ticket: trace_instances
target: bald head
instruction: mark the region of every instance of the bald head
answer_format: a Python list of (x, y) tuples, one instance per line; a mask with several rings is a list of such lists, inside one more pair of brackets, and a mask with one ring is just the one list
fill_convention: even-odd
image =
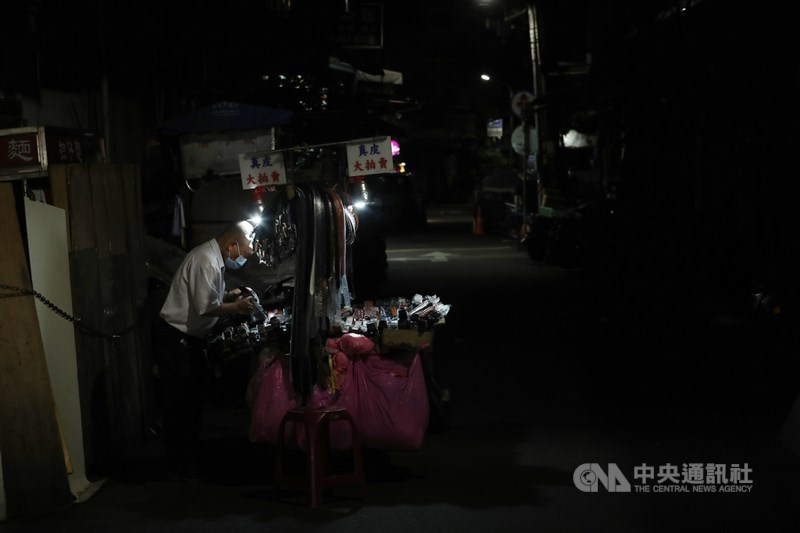
[(228, 226), (216, 239), (224, 257), (229, 257), (232, 252), (234, 258), (240, 254), (246, 257), (252, 255), (253, 251), (250, 245), (252, 234), (255, 228), (250, 222), (243, 220)]
[(249, 241), (254, 228), (252, 224), (247, 221), (239, 221), (228, 226), (219, 234), (217, 238), (226, 241), (232, 238), (238, 240), (242, 239)]

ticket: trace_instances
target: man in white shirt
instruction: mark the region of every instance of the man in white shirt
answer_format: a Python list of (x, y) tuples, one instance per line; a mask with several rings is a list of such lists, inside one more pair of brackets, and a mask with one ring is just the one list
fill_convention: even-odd
[(200, 438), (203, 407), (210, 376), (205, 350), (205, 338), (222, 315), (250, 315), (255, 309), (252, 297), (242, 297), (240, 289), (225, 291), (225, 269), (239, 269), (253, 253), (250, 243), (253, 226), (245, 220), (227, 227), (220, 235), (193, 248), (186, 256), (174, 275), (169, 292), (161, 309), (154, 335), (164, 421), (164, 442), (170, 477), (193, 478), (198, 476), (202, 452)]

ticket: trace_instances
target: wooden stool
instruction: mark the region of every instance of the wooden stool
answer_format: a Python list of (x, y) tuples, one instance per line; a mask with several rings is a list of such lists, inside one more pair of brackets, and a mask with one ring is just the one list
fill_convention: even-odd
[[(353, 419), (344, 407), (314, 408), (297, 408), (288, 410), (280, 423), (277, 442), (276, 455), (275, 490), (278, 496), (281, 486), (309, 486), (309, 497), (310, 505), (313, 509), (319, 505), (322, 492), (325, 487), (359, 484), (365, 484), (363, 461), (357, 430)], [(336, 421), (344, 421), (349, 423), (352, 436), (352, 450), (354, 470), (350, 473), (330, 475), (326, 472), (327, 461), (330, 453), (329, 424)], [(301, 476), (287, 475), (284, 470), (285, 427), (288, 422), (304, 424), (307, 438), (308, 475), (307, 479)]]

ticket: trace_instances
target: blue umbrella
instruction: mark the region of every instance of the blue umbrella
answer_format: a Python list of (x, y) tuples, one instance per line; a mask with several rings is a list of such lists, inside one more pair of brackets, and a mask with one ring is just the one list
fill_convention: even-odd
[(274, 108), (227, 101), (222, 101), (187, 114), (162, 122), (157, 128), (162, 134), (173, 135), (192, 133), (201, 133), (252, 130), (262, 129), (277, 126), (287, 125), (291, 121), (292, 112), (284, 109)]

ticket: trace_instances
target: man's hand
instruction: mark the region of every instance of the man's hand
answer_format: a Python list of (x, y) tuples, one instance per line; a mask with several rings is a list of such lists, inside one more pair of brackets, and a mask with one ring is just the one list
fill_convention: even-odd
[(229, 291), (226, 291), (223, 297), (223, 302), (233, 302), (241, 296), (242, 292), (238, 287)]
[[(245, 297), (241, 297), (241, 292), (238, 288), (231, 291), (226, 291), (223, 301), (220, 306), (206, 313), (207, 316), (220, 316), (234, 314), (251, 315), (256, 309), (252, 296)], [(228, 298), (235, 291), (239, 292), (239, 296), (233, 296), (229, 301)]]
[(235, 308), (235, 312), (239, 314), (250, 315), (255, 309), (255, 305), (252, 297), (238, 298), (233, 304)]

